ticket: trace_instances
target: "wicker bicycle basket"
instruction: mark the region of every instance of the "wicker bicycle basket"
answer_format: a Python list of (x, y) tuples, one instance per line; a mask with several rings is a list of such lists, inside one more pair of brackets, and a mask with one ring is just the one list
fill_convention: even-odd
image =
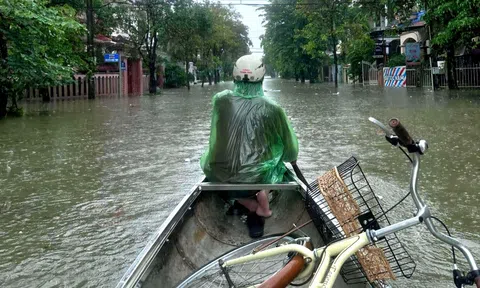
[[(307, 210), (323, 240), (327, 244), (337, 240), (361, 233), (367, 229), (377, 229), (390, 225), (389, 221), (355, 157), (352, 157), (340, 165), (335, 167), (310, 184), (313, 190), (306, 193), (306, 202)], [(390, 279), (394, 280), (398, 277), (410, 278), (417, 266), (395, 234), (391, 234), (371, 245), (362, 248), (343, 265), (341, 274), (345, 282), (349, 284), (367, 282), (385, 281)]]

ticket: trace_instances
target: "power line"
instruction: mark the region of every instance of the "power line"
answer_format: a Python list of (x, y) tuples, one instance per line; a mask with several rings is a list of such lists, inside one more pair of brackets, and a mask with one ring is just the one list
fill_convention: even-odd
[[(218, 5), (223, 6), (250, 6), (254, 7), (267, 6), (318, 6), (322, 3), (215, 3), (209, 7), (214, 7)], [(92, 6), (95, 10), (102, 9), (109, 7), (122, 6), (125, 8), (136, 10), (147, 10), (143, 7), (147, 6), (158, 7), (165, 5), (160, 3), (154, 4), (146, 3), (142, 3), (134, 2), (136, 3), (115, 2), (111, 2), (113, 3), (108, 3), (104, 5), (96, 6)], [(73, 8), (80, 9), (86, 9), (86, 6), (72, 6)], [(197, 4), (202, 4), (201, 2)]]

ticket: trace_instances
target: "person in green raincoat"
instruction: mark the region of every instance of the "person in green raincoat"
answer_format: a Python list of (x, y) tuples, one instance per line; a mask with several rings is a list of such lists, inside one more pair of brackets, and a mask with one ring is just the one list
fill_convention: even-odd
[[(265, 67), (260, 58), (253, 55), (244, 55), (237, 60), (233, 70), (234, 82), (234, 91), (226, 90), (214, 95), (210, 134), (208, 150), (203, 154), (200, 160), (201, 167), (210, 182), (264, 184), (272, 184), (282, 182), (287, 168), (285, 162), (296, 162), (298, 154), (298, 140), (283, 109), (271, 100), (264, 97), (262, 84), (265, 72)], [(269, 191), (228, 191), (228, 196), (235, 199), (251, 212), (247, 217), (247, 224), (251, 237), (259, 237), (263, 235), (264, 217), (269, 217), (272, 213), (269, 207), (268, 195)]]

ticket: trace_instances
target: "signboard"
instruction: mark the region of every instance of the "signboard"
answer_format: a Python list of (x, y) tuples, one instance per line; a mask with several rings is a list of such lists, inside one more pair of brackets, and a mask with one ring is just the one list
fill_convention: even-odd
[(374, 53), (373, 58), (382, 58), (384, 57), (383, 48), (384, 47), (383, 42), (376, 42), (375, 45), (375, 49)]
[(383, 68), (383, 73), (385, 85), (385, 87), (406, 87), (406, 67), (404, 66), (398, 66), (396, 67), (389, 67)]
[(437, 66), (439, 67), (432, 67), (432, 73), (435, 74), (445, 74), (445, 61), (437, 61)]
[(441, 70), (445, 69), (445, 61), (437, 61), (437, 64), (440, 70), (441, 68)]
[(125, 62), (122, 61), (121, 64), (121, 70), (124, 71), (126, 70), (126, 67)]
[(420, 63), (420, 43), (416, 42), (414, 43), (406, 43), (405, 47), (405, 51), (406, 61), (408, 64)]
[(107, 62), (119, 62), (119, 54), (104, 54), (104, 61)]

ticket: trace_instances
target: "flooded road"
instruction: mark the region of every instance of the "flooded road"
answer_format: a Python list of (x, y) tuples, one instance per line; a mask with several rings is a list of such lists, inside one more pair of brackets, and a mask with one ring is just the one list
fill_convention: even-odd
[[(193, 86), (190, 92), (185, 89), (167, 90), (160, 96), (146, 96), (139, 98), (103, 98), (92, 101), (83, 100), (58, 102), (50, 104), (31, 103), (25, 106), (28, 116), (0, 122), (0, 287), (114, 287), (154, 231), (159, 227), (190, 187), (202, 177), (199, 159), (207, 145), (210, 121), (211, 98), (214, 93), (232, 87), (232, 83), (223, 83), (216, 86)], [(431, 147), (422, 162), (419, 183), (420, 191), (432, 208), (433, 214), (445, 221), (452, 233), (466, 244), (480, 262), (480, 209), (478, 204), (480, 179), (480, 91), (451, 92), (443, 91), (433, 93), (425, 90), (366, 88), (359, 86), (344, 86), (336, 90), (331, 86), (323, 84), (310, 85), (275, 79), (265, 81), (266, 94), (284, 107), (299, 138), (300, 152), (298, 164), (310, 180), (341, 163), (353, 154), (357, 156), (375, 192), (381, 196), (384, 207), (391, 207), (408, 191), (409, 167), (405, 157), (377, 134), (377, 130), (367, 119), (372, 116), (384, 122), (397, 116), (409, 130), (413, 137), (426, 139)], [(411, 280), (398, 280), (394, 287), (454, 287), (451, 278), (451, 255), (447, 246), (434, 239), (425, 228), (419, 226), (398, 234), (417, 263), (417, 269)], [(412, 216), (415, 210), (409, 199), (389, 214), (390, 220), (397, 221)]]

